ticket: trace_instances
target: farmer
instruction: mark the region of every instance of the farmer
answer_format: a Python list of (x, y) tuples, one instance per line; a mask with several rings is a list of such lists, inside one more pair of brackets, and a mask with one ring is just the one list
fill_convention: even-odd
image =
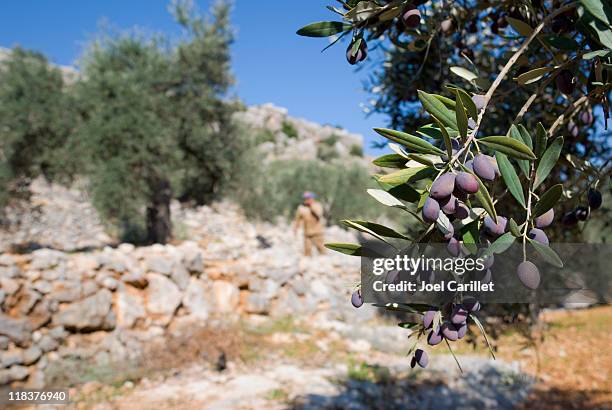
[(304, 242), (304, 256), (312, 256), (312, 246), (314, 245), (320, 254), (325, 253), (324, 240), (323, 236), (324, 230), (323, 207), (316, 199), (316, 195), (309, 191), (307, 191), (302, 194), (303, 203), (297, 207), (293, 228), (294, 233), (297, 233), (298, 228), (303, 224)]

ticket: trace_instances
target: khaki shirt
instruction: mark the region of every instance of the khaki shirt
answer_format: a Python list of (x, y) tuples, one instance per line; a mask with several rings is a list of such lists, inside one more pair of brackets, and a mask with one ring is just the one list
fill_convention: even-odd
[(323, 206), (318, 202), (313, 202), (310, 206), (300, 205), (297, 209), (294, 222), (297, 227), (301, 224), (303, 224), (304, 232), (305, 235), (310, 236), (324, 233), (324, 229)]

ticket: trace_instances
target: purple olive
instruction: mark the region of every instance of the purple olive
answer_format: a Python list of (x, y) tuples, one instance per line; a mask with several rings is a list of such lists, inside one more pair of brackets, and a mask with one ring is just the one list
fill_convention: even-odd
[(457, 185), (456, 185), (452, 195), (456, 197), (458, 199), (463, 201), (467, 200), (468, 196), (468, 193), (464, 191)]
[(351, 297), (351, 302), (354, 307), (357, 308), (361, 307), (363, 304), (363, 299), (361, 295), (360, 290), (358, 290), (354, 292)]
[(429, 310), (424, 313), (423, 318), (423, 326), (425, 329), (429, 329), (432, 325), (434, 319), (438, 311), (434, 310)]
[(406, 9), (402, 15), (402, 20), (404, 24), (407, 28), (414, 28), (418, 27), (420, 23), (421, 17), (420, 11), (413, 5), (409, 5)]
[(494, 259), (495, 259), (493, 254), (492, 254), (485, 258), (483, 258), (483, 264), (485, 269), (487, 269), (491, 268), (494, 263)]
[(414, 356), (418, 365), (423, 368), (426, 368), (428, 364), (428, 357), (427, 353), (423, 350), (418, 348), (415, 352)]
[(441, 30), (444, 35), (448, 35), (452, 33), (454, 30), (455, 25), (453, 20), (454, 19), (450, 18), (443, 21), (442, 22), (440, 26)]
[(567, 227), (571, 227), (575, 226), (578, 222), (578, 219), (575, 212), (574, 211), (570, 211), (563, 215), (562, 220), (562, 224)]
[(467, 325), (468, 324), (464, 322), (455, 326), (457, 330), (458, 339), (462, 339), (466, 334), (468, 329)]
[(517, 274), (520, 280), (524, 286), (530, 289), (534, 290), (538, 288), (540, 281), (540, 274), (538, 269), (536, 265), (529, 261), (524, 261), (518, 266), (517, 270)]
[(468, 312), (464, 307), (459, 305), (454, 308), (451, 317), (451, 323), (455, 324), (455, 325), (463, 323), (467, 320)]
[(529, 238), (536, 241), (548, 246), (549, 244), (549, 240), (547, 236), (543, 230), (535, 228), (533, 228), (529, 231), (528, 236)]
[(469, 215), (469, 208), (463, 202), (457, 201), (457, 203), (455, 211), (455, 216), (458, 220), (462, 220), (468, 217)]
[(417, 363), (416, 357), (414, 356), (413, 356), (410, 363), (410, 367), (414, 369), (416, 367)]
[(448, 215), (451, 215), (455, 213), (456, 209), (456, 207), (457, 199), (451, 194), (452, 195), (448, 198), (449, 199), (444, 201), (445, 203), (441, 208), (444, 213)]
[(471, 194), (478, 192), (479, 188), (478, 183), (476, 179), (471, 173), (465, 172), (459, 172), (456, 177), (455, 181), (457, 186), (466, 193)]
[(543, 214), (539, 216), (535, 219), (535, 224), (537, 228), (545, 228), (551, 225), (554, 219), (554, 210), (551, 208), (550, 210)]
[(458, 333), (454, 325), (450, 323), (447, 322), (442, 325), (441, 330), (443, 336), (448, 340), (452, 341), (456, 341), (458, 338)]
[(455, 175), (451, 173), (445, 173), (436, 179), (433, 183), (430, 189), (430, 196), (436, 199), (440, 200), (449, 197), (452, 193), (454, 189), (455, 185)]
[(596, 210), (600, 208), (602, 206), (603, 200), (601, 192), (592, 188), (588, 190), (587, 198), (589, 206), (592, 210)]
[(472, 96), (472, 100), (476, 106), (477, 110), (481, 110), (484, 107), (486, 99), (485, 95), (477, 94), (476, 94)]
[(584, 221), (588, 219), (590, 213), (588, 208), (583, 206), (579, 206), (581, 207), (577, 207), (574, 212), (576, 216), (577, 219), (581, 221)]
[(593, 114), (591, 110), (587, 110), (583, 112), (582, 112), (579, 117), (581, 122), (586, 125), (591, 125), (594, 119)]
[(367, 44), (365, 40), (361, 39), (358, 49), (354, 55), (352, 52), (354, 42), (351, 42), (348, 47), (346, 53), (346, 57), (349, 64), (354, 65), (366, 59), (367, 55)]
[(473, 171), (473, 160), (467, 160), (469, 161), (465, 162), (464, 166), (471, 171)]
[(560, 92), (564, 94), (569, 95), (573, 93), (575, 87), (574, 80), (574, 75), (568, 70), (562, 70), (555, 79), (556, 84), (557, 88)]
[(496, 172), (491, 160), (491, 157), (483, 154), (480, 154), (475, 156), (473, 163), (474, 172), (481, 178), (488, 181), (492, 181), (495, 180)]
[(423, 219), (428, 222), (435, 222), (439, 216), (440, 210), (440, 206), (438, 202), (434, 199), (430, 197), (428, 197), (423, 207), (422, 211)]
[(445, 240), (449, 240), (453, 238), (454, 234), (454, 229), (453, 225), (449, 225), (447, 231), (443, 233), (443, 236)]
[(453, 237), (451, 237), (447, 245), (447, 250), (449, 254), (455, 257), (459, 256), (461, 252), (461, 244), (458, 240)]
[(435, 333), (433, 329), (428, 335), (427, 340), (427, 341), (429, 345), (434, 346), (440, 343), (443, 339), (443, 337), (440, 331), (436, 332)]
[(484, 219), (485, 230), (486, 229), (488, 233), (494, 236), (500, 236), (506, 232), (507, 224), (507, 219), (502, 216), (497, 216), (497, 219), (494, 221), (490, 216), (486, 216)]
[(480, 304), (476, 298), (470, 296), (466, 296), (463, 300), (462, 304), (465, 309), (469, 312), (476, 312), (480, 310)]

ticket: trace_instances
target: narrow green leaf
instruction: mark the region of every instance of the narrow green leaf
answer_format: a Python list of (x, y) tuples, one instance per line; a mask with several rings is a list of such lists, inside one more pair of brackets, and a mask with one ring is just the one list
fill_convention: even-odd
[(527, 238), (530, 243), (541, 257), (548, 263), (558, 268), (562, 268), (564, 266), (561, 259), (553, 249), (546, 245), (534, 240)]
[[(444, 138), (441, 130), (437, 125), (433, 124), (429, 124), (419, 127), (416, 131), (417, 133), (430, 138), (438, 140)], [(449, 127), (445, 127), (446, 131), (452, 139), (459, 135), (458, 131)]]
[(424, 92), (419, 90), (418, 95), (424, 109), (429, 113), (437, 118), (441, 121), (443, 125), (457, 130), (457, 125), (455, 116), (454, 112), (449, 109), (437, 98), (433, 95)]
[(533, 143), (532, 138), (530, 134), (525, 127), (521, 124), (518, 127), (519, 132), (522, 140), (529, 148), (533, 150)]
[(363, 256), (363, 248), (361, 245), (344, 243), (328, 243), (324, 246), (331, 250), (345, 254), (353, 256)]
[(405, 208), (405, 206), (400, 200), (396, 198), (388, 192), (383, 190), (377, 189), (367, 189), (367, 193), (383, 205), (391, 207)]
[(597, 50), (586, 53), (581, 57), (585, 60), (587, 60), (592, 59), (596, 57), (605, 57), (611, 54), (612, 50), (608, 49), (604, 49), (600, 50)]
[(525, 208), (526, 204), (525, 198), (524, 194), (523, 189), (518, 176), (514, 168), (509, 160), (506, 155), (500, 152), (496, 152), (496, 158), (499, 169), (503, 179), (510, 192), (517, 201)]
[(507, 16), (506, 15), (506, 19), (508, 22), (516, 32), (520, 34), (521, 36), (528, 37), (533, 33), (533, 28), (528, 24), (520, 20)]
[(461, 233), (464, 246), (469, 250), (471, 254), (475, 254), (478, 250), (477, 244), (479, 236), (478, 221), (474, 221), (462, 228)]
[(386, 154), (375, 159), (372, 163), (380, 167), (387, 168), (404, 168), (407, 161), (407, 159), (402, 156), (398, 154)]
[(432, 116), (434, 120), (435, 123), (438, 124), (440, 130), (442, 134), (446, 149), (447, 155), (449, 159), (453, 157), (452, 150), (452, 145), (450, 136), (446, 130), (446, 129), (438, 119), (434, 116)]
[(455, 101), (447, 97), (435, 94), (431, 94), (445, 105), (445, 106), (454, 111), (456, 103), (455, 102)]
[(324, 21), (320, 22), (312, 23), (308, 25), (303, 27), (297, 31), (298, 35), (309, 37), (328, 37), (351, 29), (352, 25), (347, 23), (334, 21)]
[(388, 188), (388, 192), (395, 197), (401, 200), (412, 203), (418, 202), (421, 196), (418, 191), (406, 184), (402, 184), (389, 189)]
[(540, 159), (545, 151), (547, 147), (547, 132), (541, 122), (538, 122), (536, 130), (536, 137), (535, 152), (536, 156)]
[(478, 143), (481, 143), (496, 151), (501, 152), (518, 159), (534, 160), (536, 158), (531, 149), (522, 142), (509, 137), (499, 136), (492, 136), (478, 139)]
[(563, 188), (562, 184), (558, 184), (553, 186), (544, 193), (539, 199), (539, 200), (535, 206), (533, 213), (534, 218), (542, 215), (555, 206), (561, 197), (563, 192)]
[(463, 374), (463, 370), (458, 359), (452, 349), (447, 339), (445, 337), (444, 340), (446, 343), (447, 347), (449, 351), (453, 357), (461, 373)]
[(470, 82), (471, 82), (478, 78), (478, 76), (474, 73), (467, 69), (459, 66), (452, 66), (451, 68), (450, 66), (450, 71), (460, 77)]
[(609, 4), (607, 0), (580, 0), (580, 2), (589, 13), (608, 26), (610, 26), (612, 22), (612, 5)]
[(474, 172), (463, 165), (460, 165), (463, 171), (471, 173), (475, 177), (477, 181), (479, 186), (479, 190), (474, 195), (476, 199), (480, 202), (482, 206), (485, 210), (492, 218), (497, 219), (497, 214), (493, 202), (489, 193), (485, 186), (480, 179)]
[(538, 187), (547, 177), (557, 162), (561, 153), (564, 141), (563, 142), (563, 137), (558, 137), (560, 138), (555, 139), (542, 156), (537, 168), (534, 183), (534, 189)]
[(489, 246), (483, 254), (483, 256), (488, 257), (494, 254), (499, 254), (504, 252), (511, 247), (514, 243), (516, 239), (511, 232), (507, 232), (499, 237), (492, 243)]
[(561, 50), (571, 51), (575, 51), (579, 49), (579, 44), (573, 39), (569, 37), (565, 36), (548, 35), (543, 37), (544, 41), (546, 41), (551, 46)]
[(486, 332), (483, 325), (482, 324), (478, 318), (472, 313), (471, 312), (470, 316), (476, 324), (483, 336), (485, 340), (488, 347), (490, 353), (493, 359), (496, 360), (493, 350)]
[(478, 111), (476, 106), (471, 97), (464, 90), (460, 89), (456, 89), (456, 93), (460, 98), (468, 114), (472, 119), (477, 120), (478, 116)]
[[(467, 138), (468, 126), (468, 117), (461, 98), (458, 91), (456, 94), (456, 104), (455, 111), (458, 128), (460, 134), (463, 138)], [(449, 154), (449, 158), (452, 157), (452, 154)]]
[(512, 218), (510, 218), (510, 219), (508, 222), (510, 232), (517, 238), (521, 236), (521, 233), (518, 225), (516, 221)]
[[(522, 137), (519, 129), (513, 123), (508, 131), (507, 136), (521, 142), (523, 141), (523, 137)], [(519, 167), (525, 176), (529, 179), (530, 175), (530, 164), (528, 160), (517, 159), (517, 164), (518, 162)]]
[(349, 227), (371, 235), (381, 240), (386, 242), (383, 237), (388, 238), (392, 238), (409, 240), (408, 237), (394, 230), (383, 225), (372, 222), (359, 220), (342, 220), (341, 222), (345, 225)]
[(544, 76), (554, 70), (552, 67), (540, 67), (542, 68), (537, 68), (529, 71), (518, 76), (515, 80), (521, 85), (525, 85), (530, 84), (539, 80)]
[(419, 137), (395, 130), (380, 128), (375, 128), (374, 131), (384, 137), (400, 144), (416, 152), (424, 153), (443, 154), (444, 152), (423, 139)]
[(379, 179), (381, 182), (389, 184), (394, 185), (404, 184), (408, 182), (412, 182), (424, 179), (434, 175), (435, 171), (434, 168), (423, 166), (425, 167), (419, 167), (402, 169), (393, 173), (381, 176)]

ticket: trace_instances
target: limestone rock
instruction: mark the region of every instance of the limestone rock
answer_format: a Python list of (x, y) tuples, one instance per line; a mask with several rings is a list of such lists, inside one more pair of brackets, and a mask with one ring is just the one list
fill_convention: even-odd
[(0, 314), (0, 335), (4, 335), (20, 346), (27, 344), (31, 339), (31, 334), (32, 330), (29, 323), (24, 318), (17, 319), (9, 317), (5, 315)]
[(177, 285), (168, 278), (160, 274), (155, 273), (151, 273), (146, 275), (149, 285), (146, 290), (146, 307), (148, 312), (157, 317), (158, 321), (162, 324), (167, 324), (171, 319), (174, 313), (180, 304), (182, 295)]
[(102, 329), (110, 330), (114, 327), (114, 319), (108, 315), (111, 313), (112, 293), (106, 289), (102, 289), (98, 293), (83, 300), (69, 305), (56, 314), (54, 318), (54, 323), (62, 326), (68, 329), (78, 331), (90, 331)]
[(210, 291), (208, 291), (203, 281), (198, 279), (192, 278), (189, 283), (185, 291), (182, 301), (184, 307), (191, 315), (204, 320), (208, 318), (210, 309)]

